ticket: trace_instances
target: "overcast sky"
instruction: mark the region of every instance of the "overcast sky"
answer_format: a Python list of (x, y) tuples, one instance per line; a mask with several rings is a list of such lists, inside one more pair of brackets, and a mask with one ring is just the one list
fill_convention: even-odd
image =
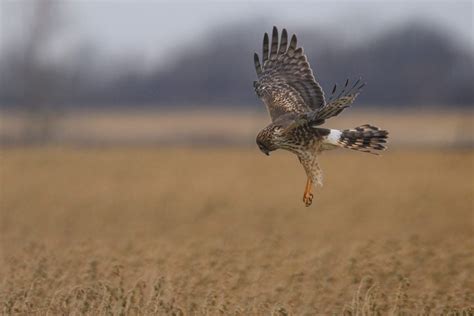
[[(112, 58), (133, 55), (142, 57), (144, 63), (157, 63), (166, 61), (166, 56), (178, 49), (230, 23), (262, 20), (267, 32), (274, 25), (284, 26), (290, 29), (305, 26), (315, 28), (336, 30), (348, 35), (353, 27), (362, 28), (367, 36), (410, 21), (421, 20), (444, 30), (456, 39), (473, 49), (473, 1), (370, 1), (266, 1), (145, 1), (97, 1), (88, 1), (57, 1), (61, 16), (56, 39), (52, 50), (58, 55), (67, 55), (68, 51), (81, 43), (86, 43), (97, 48), (103, 54)], [(1, 1), (1, 46), (6, 47), (14, 41), (20, 38), (33, 2), (29, 1)], [(261, 34), (264, 29), (255, 31)]]

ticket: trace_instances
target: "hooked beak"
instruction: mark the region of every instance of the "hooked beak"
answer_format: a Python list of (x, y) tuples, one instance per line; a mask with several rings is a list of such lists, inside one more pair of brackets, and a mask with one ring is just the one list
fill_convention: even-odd
[(270, 155), (269, 151), (263, 151), (265, 155), (269, 156)]

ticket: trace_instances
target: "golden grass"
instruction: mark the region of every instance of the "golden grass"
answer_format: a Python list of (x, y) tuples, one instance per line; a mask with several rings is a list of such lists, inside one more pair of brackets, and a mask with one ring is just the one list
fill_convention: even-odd
[(305, 208), (301, 200), (306, 178), (295, 157), (283, 152), (266, 157), (254, 149), (72, 149), (3, 149), (1, 156), (1, 213), (0, 314), (160, 314), (287, 315), (341, 314), (354, 315), (385, 314), (474, 313), (473, 151), (390, 151), (379, 157), (348, 151), (326, 153), (321, 159), (326, 178), (324, 187), (317, 190), (312, 208)]

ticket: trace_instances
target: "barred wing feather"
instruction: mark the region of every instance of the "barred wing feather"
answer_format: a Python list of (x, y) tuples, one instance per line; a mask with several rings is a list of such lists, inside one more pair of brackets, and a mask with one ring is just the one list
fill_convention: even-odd
[(276, 27), (273, 28), (271, 44), (269, 38), (266, 32), (264, 36), (262, 55), (262, 64), (257, 53), (255, 53), (254, 59), (258, 80), (254, 82), (255, 91), (265, 104), (273, 121), (274, 121), (280, 116), (289, 113), (302, 113), (316, 111), (325, 106), (324, 93), (315, 78), (305, 55), (302, 47), (297, 47), (297, 39), (295, 35), (292, 35), (289, 44), (287, 31), (283, 28), (279, 44), (278, 31)]
[(337, 89), (337, 85), (334, 86), (330, 97), (325, 105), (313, 111), (301, 113), (296, 117), (294, 118), (294, 122), (285, 129), (289, 131), (302, 125), (310, 124), (312, 126), (316, 126), (324, 124), (326, 120), (339, 114), (351, 105), (359, 94), (361, 90), (365, 85), (365, 83), (361, 83), (361, 79), (359, 79), (353, 84), (349, 84), (349, 80), (348, 78), (340, 91)]
[(322, 107), (315, 111), (312, 115), (312, 120), (319, 121), (316, 123), (320, 124), (324, 123), (325, 120), (330, 118), (339, 114), (345, 109), (349, 107), (354, 101), (359, 94), (361, 90), (365, 85), (360, 78), (354, 83), (349, 86), (349, 79), (347, 79), (343, 87), (339, 92), (337, 89), (337, 85), (334, 86), (331, 96), (326, 104)]

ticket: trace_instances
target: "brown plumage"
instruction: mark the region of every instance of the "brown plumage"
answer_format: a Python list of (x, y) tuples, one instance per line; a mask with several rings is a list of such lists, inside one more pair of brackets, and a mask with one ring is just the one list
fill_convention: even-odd
[(272, 122), (257, 135), (257, 143), (261, 151), (268, 155), (272, 150), (283, 149), (296, 153), (308, 176), (303, 199), (306, 206), (311, 205), (313, 196), (311, 192), (312, 184), (322, 184), (322, 173), (317, 161), (318, 154), (325, 150), (341, 147), (372, 153), (372, 150), (384, 150), (388, 132), (369, 125), (365, 125), (352, 129), (342, 131), (319, 127), (326, 120), (337, 115), (352, 104), (364, 85), (360, 79), (350, 85), (348, 79), (339, 91), (335, 85), (327, 103), (322, 89), (316, 80), (301, 46), (298, 48), (296, 35), (292, 35), (289, 44), (287, 32), (284, 28), (279, 41), (278, 30), (274, 27), (270, 44), (268, 33), (264, 34), (261, 64), (258, 54), (253, 55), (258, 80), (253, 83), (256, 93), (264, 102), (271, 118)]

